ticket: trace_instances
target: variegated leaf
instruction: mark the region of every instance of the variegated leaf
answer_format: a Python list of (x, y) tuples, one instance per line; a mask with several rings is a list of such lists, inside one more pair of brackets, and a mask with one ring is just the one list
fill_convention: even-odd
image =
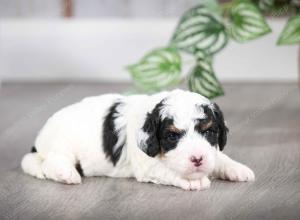
[(189, 76), (188, 82), (189, 86), (189, 89), (194, 92), (196, 92), (210, 99), (224, 94), (223, 90), (219, 82), (215, 76), (211, 63), (211, 59), (206, 59), (208, 60), (198, 60), (197, 64), (196, 65), (192, 70)]
[(236, 2), (232, 8), (230, 9), (228, 31), (231, 37), (238, 42), (244, 42), (255, 39), (270, 32), (271, 30), (260, 11), (254, 4), (247, 0), (241, 0)]
[(196, 59), (199, 60), (200, 60), (204, 59), (209, 56), (209, 55), (205, 53), (205, 51), (197, 49), (195, 49), (194, 53), (193, 53)]
[(274, 0), (259, 0), (258, 3), (259, 8), (263, 11), (266, 11), (272, 8), (274, 4)]
[(207, 8), (210, 13), (212, 13), (217, 16), (221, 16), (222, 12), (222, 8), (221, 8), (219, 3), (218, 0), (201, 0), (201, 4)]
[(163, 48), (154, 50), (147, 54), (141, 59), (139, 63), (129, 66), (128, 69), (135, 83), (138, 87), (143, 89), (147, 91), (156, 91), (169, 86), (179, 83), (180, 79), (181, 65), (181, 58), (179, 52), (174, 48)]
[(226, 44), (228, 39), (227, 34), (225, 30), (225, 26), (217, 20), (209, 10), (204, 6), (200, 5), (193, 8), (189, 10), (184, 14), (176, 28), (175, 32), (172, 37), (171, 44), (178, 48), (182, 50), (190, 53), (194, 53), (199, 50), (204, 52), (209, 55), (213, 54), (217, 52), (223, 48)]
[(288, 44), (299, 44), (300, 42), (300, 14), (297, 14), (289, 19), (282, 32), (277, 43), (277, 44), (281, 45)]

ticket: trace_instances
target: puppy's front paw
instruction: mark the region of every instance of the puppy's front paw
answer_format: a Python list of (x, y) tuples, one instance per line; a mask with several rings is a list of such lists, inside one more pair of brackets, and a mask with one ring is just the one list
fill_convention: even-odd
[(231, 163), (233, 164), (229, 164), (224, 167), (224, 170), (222, 170), (219, 176), (222, 179), (224, 179), (232, 181), (242, 182), (249, 181), (253, 181), (255, 180), (255, 176), (253, 171), (251, 169), (244, 165), (239, 163)]
[(184, 190), (189, 190), (191, 191), (196, 190), (198, 191), (208, 189), (210, 186), (210, 180), (206, 177), (204, 177), (198, 180), (183, 180), (181, 186)]

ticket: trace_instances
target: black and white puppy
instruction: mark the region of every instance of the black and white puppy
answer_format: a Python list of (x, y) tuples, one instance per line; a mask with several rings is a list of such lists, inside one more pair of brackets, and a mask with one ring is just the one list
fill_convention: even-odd
[(235, 181), (254, 181), (254, 173), (246, 166), (231, 159), (221, 152), (225, 146), (228, 132), (222, 113), (218, 106), (199, 94), (181, 90), (175, 90), (170, 92), (163, 92), (149, 96), (145, 95), (123, 96), (116, 94), (110, 94), (87, 98), (80, 102), (62, 109), (51, 117), (40, 132), (31, 153), (25, 155), (22, 161), (22, 167), (24, 172), (41, 179), (49, 179), (68, 184), (81, 184), (81, 176), (135, 177), (139, 182), (149, 182), (180, 187), (186, 190), (200, 190), (210, 187), (208, 176)]

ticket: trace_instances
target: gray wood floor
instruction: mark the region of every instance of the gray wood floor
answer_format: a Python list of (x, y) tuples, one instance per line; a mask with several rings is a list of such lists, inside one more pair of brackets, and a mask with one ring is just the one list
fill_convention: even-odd
[(117, 92), (126, 91), (127, 85), (90, 84), (4, 84), (0, 91), (0, 219), (113, 219), (237, 219), (300, 219), (300, 100), (299, 91), (296, 84), (240, 84), (225, 84), (226, 96), (216, 99), (223, 109), (231, 131), (225, 152), (232, 157), (247, 164), (255, 171), (257, 180), (253, 183), (233, 183), (215, 180), (210, 190), (198, 192), (188, 192), (172, 187), (138, 183), (131, 179), (93, 178), (85, 179), (82, 185), (76, 186), (69, 186), (48, 181), (43, 181), (35, 179), (22, 173), (19, 165), (22, 155), (28, 152), (38, 131), (51, 114), (65, 105), (70, 104), (86, 96), (100, 94), (106, 92)]

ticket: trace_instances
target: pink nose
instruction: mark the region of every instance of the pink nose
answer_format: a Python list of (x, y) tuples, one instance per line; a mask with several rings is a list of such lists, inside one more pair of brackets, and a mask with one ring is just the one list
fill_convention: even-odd
[(192, 156), (190, 159), (190, 160), (194, 165), (194, 166), (198, 167), (202, 165), (203, 157), (201, 156), (197, 158), (198, 157)]

